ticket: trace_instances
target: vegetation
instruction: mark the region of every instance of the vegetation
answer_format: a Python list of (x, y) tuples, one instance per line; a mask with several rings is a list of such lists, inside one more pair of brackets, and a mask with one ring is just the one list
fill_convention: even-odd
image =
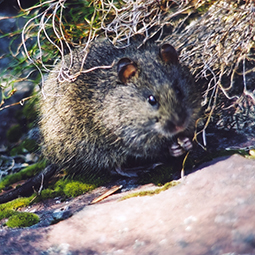
[(36, 202), (50, 198), (61, 196), (62, 198), (63, 199), (72, 197), (76, 197), (94, 189), (99, 186), (99, 183), (98, 183), (91, 181), (86, 180), (80, 181), (74, 179), (66, 178), (67, 179), (61, 178), (63, 179), (59, 179), (56, 183), (51, 183), (48, 188), (43, 189), (35, 200), (35, 202)]
[[(28, 206), (34, 198), (34, 195), (28, 198), (19, 198), (6, 203), (0, 205), (0, 220), (9, 218), (10, 222), (6, 226), (13, 227), (25, 227), (30, 226), (37, 223), (38, 221), (36, 222), (30, 218), (30, 213), (27, 219), (26, 221), (27, 216), (17, 210), (20, 208)], [(33, 215), (33, 217), (38, 219), (38, 216)]]
[[(43, 1), (29, 8), (23, 9), (20, 5), (20, 13), (15, 17), (18, 19), (26, 19), (25, 25), (13, 32), (4, 34), (0, 37), (6, 37), (11, 38), (10, 51), (9, 55), (5, 54), (1, 57), (12, 58), (11, 66), (8, 69), (8, 74), (2, 75), (0, 80), (1, 94), (0, 110), (5, 108), (8, 105), (1, 107), (17, 90), (16, 83), (29, 79), (37, 85), (41, 79), (43, 85), (44, 80), (43, 73), (48, 73), (57, 60), (63, 60), (64, 54), (71, 53), (73, 48), (79, 45), (83, 45), (85, 49), (92, 40), (99, 34), (103, 34), (118, 47), (127, 47), (130, 42), (130, 38), (135, 35), (142, 34), (145, 36), (145, 41), (157, 34), (163, 27), (167, 26), (172, 27), (176, 31), (190, 23), (192, 15), (202, 16), (215, 1), (133, 1), (125, 2), (120, 0), (110, 1), (101, 0), (101, 1), (82, 0), (74, 1), (51, 0), (49, 1)], [(67, 72), (60, 74), (59, 79), (63, 79)], [(22, 40), (18, 47), (16, 46), (21, 35)], [(22, 104), (31, 97), (29, 97), (18, 103)]]
[(39, 161), (39, 162), (29, 166), (23, 169), (17, 173), (12, 174), (7, 176), (0, 181), (0, 191), (5, 188), (21, 180), (24, 180), (33, 176), (43, 170), (46, 166), (46, 161)]
[(149, 196), (155, 195), (160, 193), (161, 192), (166, 190), (179, 184), (181, 182), (179, 181), (173, 181), (165, 183), (162, 187), (154, 189), (155, 190), (148, 190), (142, 191), (131, 193), (121, 198), (121, 200), (123, 200), (134, 197)]
[(29, 227), (39, 222), (40, 220), (39, 216), (33, 213), (25, 212), (21, 212), (16, 214), (15, 214), (10, 217), (6, 223), (7, 226), (11, 228), (25, 227)]

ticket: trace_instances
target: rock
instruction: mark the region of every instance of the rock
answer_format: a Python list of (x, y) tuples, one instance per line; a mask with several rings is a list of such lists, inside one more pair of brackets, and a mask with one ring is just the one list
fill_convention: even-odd
[[(20, 230), (1, 230), (0, 237), (1, 255), (11, 250), (15, 253), (8, 254), (25, 254), (28, 250), (32, 254), (139, 254), (192, 254), (255, 254), (255, 165), (255, 161), (246, 159), (237, 154), (227, 158), (221, 158), (205, 164), (195, 171), (184, 178), (179, 185), (153, 196), (135, 197), (121, 201), (118, 199), (133, 191), (116, 194), (97, 204), (84, 206), (82, 210), (77, 212), (70, 218), (48, 227)], [(70, 202), (69, 207), (75, 207)]]
[(63, 206), (65, 207), (62, 207), (58, 209), (57, 209), (53, 212), (53, 216), (52, 214), (54, 220), (53, 221), (57, 223), (58, 222), (66, 219), (70, 217), (71, 217), (72, 213), (71, 215), (71, 211), (70, 211), (68, 206)]
[(38, 160), (38, 155), (37, 155), (34, 153), (29, 153), (25, 155), (25, 161), (28, 163), (36, 163)]

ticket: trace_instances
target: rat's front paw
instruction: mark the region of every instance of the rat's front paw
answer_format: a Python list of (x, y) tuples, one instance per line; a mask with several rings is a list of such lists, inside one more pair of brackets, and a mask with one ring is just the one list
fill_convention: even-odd
[(177, 143), (186, 151), (187, 151), (191, 150), (193, 146), (191, 140), (187, 137), (181, 137), (183, 138), (179, 138), (177, 139)]
[(188, 137), (183, 137), (185, 138), (179, 138), (178, 137), (177, 142), (174, 142), (169, 149), (170, 154), (175, 157), (178, 157), (182, 155), (187, 151), (191, 150), (193, 146), (192, 143)]

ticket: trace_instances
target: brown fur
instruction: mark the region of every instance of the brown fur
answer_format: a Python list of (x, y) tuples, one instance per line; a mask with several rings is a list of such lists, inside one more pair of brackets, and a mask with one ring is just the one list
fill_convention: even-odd
[[(43, 138), (43, 153), (51, 162), (70, 169), (74, 171), (93, 172), (103, 169), (112, 169), (120, 167), (126, 164), (129, 157), (149, 159), (156, 159), (163, 155), (169, 155), (169, 149), (175, 140), (177, 136), (186, 137), (192, 137), (196, 120), (200, 110), (200, 94), (188, 70), (175, 59), (173, 63), (165, 62), (159, 52), (160, 47), (153, 44), (148, 44), (138, 49), (136, 43), (126, 49), (115, 49), (108, 41), (98, 42), (91, 45), (84, 69), (102, 65), (111, 65), (115, 59), (115, 65), (109, 69), (98, 69), (88, 73), (81, 74), (74, 82), (57, 82), (57, 76), (60, 63), (50, 75), (44, 87), (45, 99), (41, 99), (40, 109), (41, 115), (40, 125)], [(117, 62), (123, 58), (131, 59), (136, 65), (127, 71), (122, 81), (118, 75)], [(74, 56), (72, 70), (73, 74), (78, 71), (84, 54), (78, 50), (73, 52)], [(151, 105), (147, 100), (151, 94), (157, 99), (157, 105)], [(136, 74), (129, 77), (130, 70), (136, 70)], [(67, 55), (66, 60), (68, 64), (70, 59)], [(174, 125), (179, 127), (175, 131)]]

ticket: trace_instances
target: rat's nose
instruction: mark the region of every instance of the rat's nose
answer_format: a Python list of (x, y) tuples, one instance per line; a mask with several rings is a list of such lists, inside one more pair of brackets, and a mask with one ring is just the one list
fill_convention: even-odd
[(186, 113), (182, 113), (181, 115), (175, 115), (171, 116), (171, 118), (166, 121), (164, 125), (164, 129), (168, 132), (173, 133), (178, 133), (184, 131), (186, 127), (185, 123), (186, 121)]

